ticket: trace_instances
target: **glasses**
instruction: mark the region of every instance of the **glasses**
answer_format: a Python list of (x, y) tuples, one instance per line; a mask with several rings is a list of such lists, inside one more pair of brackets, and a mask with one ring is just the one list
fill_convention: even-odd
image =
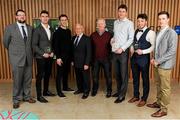
[(24, 15), (16, 15), (19, 16), (26, 16)]
[(69, 21), (66, 19), (62, 19), (59, 21)]

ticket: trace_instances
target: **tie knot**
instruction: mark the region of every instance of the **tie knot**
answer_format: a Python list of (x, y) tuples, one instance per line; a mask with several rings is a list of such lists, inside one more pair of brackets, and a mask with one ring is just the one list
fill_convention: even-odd
[(143, 32), (143, 30), (138, 29), (138, 32)]

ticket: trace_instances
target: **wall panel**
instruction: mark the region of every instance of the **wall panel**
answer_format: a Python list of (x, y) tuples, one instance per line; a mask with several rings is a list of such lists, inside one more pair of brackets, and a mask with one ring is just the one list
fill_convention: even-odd
[[(80, 22), (85, 26), (85, 32), (88, 36), (95, 30), (96, 22), (95, 24), (96, 19), (100, 17), (109, 18), (117, 18), (117, 7), (122, 3), (127, 4), (128, 8), (128, 17), (135, 22), (135, 27), (137, 22), (136, 17), (139, 13), (147, 13), (149, 17), (148, 24), (149, 22), (149, 26), (154, 26), (154, 30), (156, 30), (157, 24), (157, 13), (163, 10), (167, 10), (170, 14), (171, 21), (170, 22), (170, 26), (173, 27), (176, 25), (180, 25), (180, 16), (179, 12), (180, 0), (0, 0), (0, 13), (1, 17), (0, 24), (0, 42), (1, 40), (0, 47), (0, 80), (12, 79), (12, 75), (8, 59), (7, 51), (4, 48), (2, 44), (4, 30), (5, 26), (14, 22), (15, 21), (14, 16), (15, 12), (18, 8), (25, 9), (27, 16), (27, 23), (32, 24), (32, 18), (38, 18), (41, 10), (45, 9), (49, 11), (52, 18), (56, 18), (62, 13), (69, 15), (70, 27), (73, 31), (75, 23)], [(180, 43), (178, 40), (178, 49), (176, 65), (173, 71), (172, 76), (173, 80), (179, 80), (180, 76)], [(35, 78), (36, 68), (33, 64), (33, 78)], [(153, 80), (153, 75), (152, 71), (153, 69), (151, 66), (150, 71), (150, 76)], [(52, 76), (54, 79), (56, 71), (54, 67)], [(130, 73), (130, 79), (132, 76)]]

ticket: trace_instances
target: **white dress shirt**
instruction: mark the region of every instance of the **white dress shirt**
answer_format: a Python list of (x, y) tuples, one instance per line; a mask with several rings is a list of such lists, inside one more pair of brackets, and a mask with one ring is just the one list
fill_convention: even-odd
[(23, 38), (24, 38), (23, 31), (22, 30), (22, 26), (24, 26), (24, 29), (26, 33), (26, 36), (28, 36), (27, 27), (25, 23), (21, 23), (17, 22), (18, 27)]
[(47, 28), (44, 24), (41, 23), (42, 26), (45, 30), (47, 34), (48, 38), (49, 41), (51, 37), (50, 25), (49, 27), (49, 24)]

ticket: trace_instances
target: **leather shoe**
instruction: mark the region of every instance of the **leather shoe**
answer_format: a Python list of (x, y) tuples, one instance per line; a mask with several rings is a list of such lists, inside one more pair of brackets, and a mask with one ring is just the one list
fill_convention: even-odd
[(47, 103), (48, 102), (45, 98), (41, 96), (42, 97), (38, 97), (37, 100), (42, 103)]
[(125, 97), (121, 98), (117, 98), (114, 102), (115, 103), (120, 103), (125, 100)]
[(82, 93), (82, 91), (78, 90), (73, 93), (76, 95)]
[(118, 97), (118, 95), (120, 94), (116, 93), (111, 96), (113, 97)]
[(63, 91), (74, 91), (74, 90), (70, 88), (65, 88), (67, 89), (63, 89)]
[(111, 92), (107, 92), (106, 97), (107, 98), (111, 97)]
[(13, 106), (14, 109), (16, 109), (20, 107), (20, 104), (18, 103), (14, 103)]
[(54, 96), (56, 95), (49, 91), (45, 92), (43, 92), (43, 96)]
[(92, 97), (96, 96), (97, 92), (95, 91), (94, 90), (91, 94)]
[(27, 100), (23, 100), (24, 102), (35, 103), (37, 103), (35, 102), (37, 101), (32, 98), (31, 98)]
[(136, 105), (139, 107), (141, 107), (145, 105), (146, 103), (147, 102), (143, 100), (139, 100), (141, 101)]
[(160, 108), (160, 106), (161, 105), (157, 104), (157, 102), (155, 102), (151, 104), (147, 104), (147, 107), (154, 108)]
[(134, 97), (132, 98), (127, 102), (132, 103), (133, 103), (140, 100), (139, 99), (139, 98)]
[(89, 94), (85, 93), (84, 95), (83, 93), (82, 99), (86, 99), (87, 98)]
[(59, 95), (57, 96), (62, 97), (67, 97), (64, 95), (65, 94), (61, 92), (57, 94)]
[(165, 112), (160, 109), (161, 110), (159, 110), (151, 115), (153, 117), (162, 117), (167, 115), (167, 112)]

